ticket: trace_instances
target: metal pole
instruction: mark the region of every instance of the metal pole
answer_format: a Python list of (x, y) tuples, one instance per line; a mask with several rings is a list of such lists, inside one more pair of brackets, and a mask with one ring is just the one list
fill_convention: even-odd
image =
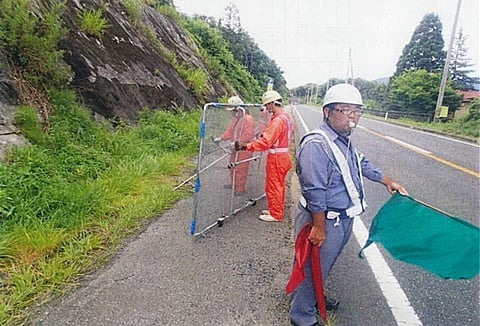
[(461, 0), (458, 0), (456, 13), (452, 30), (449, 47), (447, 53), (447, 55), (442, 76), (442, 78), (436, 105), (435, 112), (438, 113), (440, 112), (440, 107), (442, 106), (445, 89), (447, 79), (449, 71), (451, 52), (453, 45), (454, 40), (456, 31), (456, 27), (459, 15), (461, 4)]

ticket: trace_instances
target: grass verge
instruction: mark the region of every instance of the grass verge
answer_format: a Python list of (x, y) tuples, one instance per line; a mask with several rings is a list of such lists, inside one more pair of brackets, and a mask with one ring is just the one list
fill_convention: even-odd
[[(59, 93), (54, 100), (56, 112), (48, 132), (41, 138), (42, 142), (31, 141), (31, 145), (14, 150), (0, 166), (0, 325), (17, 325), (26, 323), (28, 316), (36, 306), (65, 291), (77, 282), (80, 276), (93, 271), (110, 257), (129, 235), (137, 233), (150, 221), (187, 194), (181, 190), (173, 190), (185, 177), (184, 172), (193, 168), (190, 158), (197, 154), (200, 112), (174, 114), (164, 111), (142, 112), (135, 128), (125, 125), (112, 129), (109, 125), (93, 122), (87, 110), (77, 105), (71, 93)], [(32, 129), (32, 118), (26, 126)]]

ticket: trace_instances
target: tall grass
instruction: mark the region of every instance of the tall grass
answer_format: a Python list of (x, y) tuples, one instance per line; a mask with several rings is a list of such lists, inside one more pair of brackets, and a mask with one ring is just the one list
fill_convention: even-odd
[(126, 236), (139, 230), (145, 223), (170, 207), (186, 193), (173, 189), (184, 177), (183, 172), (189, 167), (190, 158), (195, 155), (198, 147), (198, 132), (199, 112), (174, 114), (164, 111), (143, 111), (135, 127), (124, 125), (113, 130), (110, 125), (97, 123), (91, 120), (88, 110), (76, 104), (74, 94), (67, 92), (52, 93), (56, 115), (52, 117), (50, 129), (40, 138), (32, 118), (18, 119), (20, 127), (35, 131), (29, 146), (14, 150), (0, 166), (0, 324), (5, 325), (23, 323), (34, 306), (74, 284), (79, 275), (90, 271), (109, 256)]

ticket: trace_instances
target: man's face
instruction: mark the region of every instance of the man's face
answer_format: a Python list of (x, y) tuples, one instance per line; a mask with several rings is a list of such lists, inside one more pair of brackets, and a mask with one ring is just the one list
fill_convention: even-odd
[(347, 104), (343, 103), (339, 103), (334, 106), (334, 109), (326, 110), (325, 114), (328, 114), (328, 120), (330, 125), (338, 134), (342, 135), (346, 135), (350, 133), (352, 129), (356, 127), (357, 124), (362, 113), (361, 107), (359, 105)]
[(273, 113), (273, 111), (275, 107), (273, 102), (272, 102), (265, 104), (265, 109), (268, 111), (266, 112)]

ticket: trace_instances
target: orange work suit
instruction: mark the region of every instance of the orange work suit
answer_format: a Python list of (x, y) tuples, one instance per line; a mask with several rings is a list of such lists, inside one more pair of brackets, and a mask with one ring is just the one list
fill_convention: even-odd
[(283, 220), (286, 199), (285, 194), (286, 185), (285, 183), (287, 175), (292, 166), (292, 164), (289, 150), (291, 134), (293, 131), (293, 121), (291, 116), (286, 112), (280, 112), (273, 115), (268, 125), (267, 125), (260, 138), (246, 145), (248, 151), (268, 151), (266, 166), (266, 180), (265, 191), (270, 215), (279, 221)]
[[(242, 110), (238, 110), (225, 131), (220, 138), (226, 140), (248, 142), (255, 138), (255, 119), (250, 114), (246, 113)], [(230, 155), (229, 165), (231, 168), (229, 169), (230, 179), (230, 184), (234, 185), (235, 192), (245, 192), (247, 189), (246, 185), (250, 160), (249, 159), (253, 157), (253, 153), (246, 151), (236, 151), (233, 149)]]

